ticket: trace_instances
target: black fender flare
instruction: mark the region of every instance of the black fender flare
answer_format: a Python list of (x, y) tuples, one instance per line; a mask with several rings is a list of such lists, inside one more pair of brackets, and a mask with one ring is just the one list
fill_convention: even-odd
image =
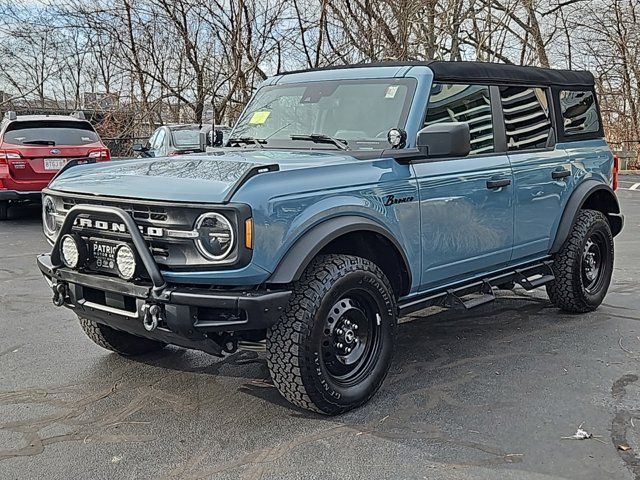
[(396, 238), (387, 228), (376, 222), (367, 218), (354, 215), (344, 215), (321, 222), (302, 234), (283, 256), (275, 270), (266, 282), (273, 284), (286, 284), (299, 279), (306, 268), (315, 256), (327, 245), (332, 241), (346, 234), (359, 231), (365, 231), (379, 234), (392, 243), (402, 258), (408, 277), (408, 285), (411, 286), (411, 271), (406, 253)]
[(608, 219), (614, 236), (618, 234), (622, 229), (623, 223), (623, 217), (620, 213), (620, 208), (618, 200), (613, 190), (608, 185), (593, 179), (589, 179), (581, 183), (574, 191), (571, 195), (563, 212), (550, 253), (555, 254), (560, 250), (567, 239), (575, 223), (576, 217), (580, 209), (582, 209), (592, 195), (596, 194), (603, 195), (607, 203), (607, 207), (604, 212)]

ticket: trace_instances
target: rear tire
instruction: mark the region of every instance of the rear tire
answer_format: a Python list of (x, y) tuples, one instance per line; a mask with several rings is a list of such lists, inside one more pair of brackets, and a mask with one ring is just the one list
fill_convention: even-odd
[(106, 349), (117, 353), (124, 356), (133, 356), (140, 355), (160, 350), (167, 345), (163, 343), (136, 336), (84, 318), (78, 317), (81, 327), (89, 338), (98, 345)]
[(390, 367), (396, 328), (395, 300), (392, 288), (384, 273), (373, 263), (363, 258), (345, 255), (322, 255), (313, 260), (293, 289), (293, 294), (283, 316), (267, 333), (267, 362), (274, 383), (284, 397), (297, 406), (324, 414), (335, 415), (362, 405), (374, 395), (382, 383)]
[(603, 301), (609, 287), (613, 271), (614, 249), (613, 238), (608, 221), (602, 212), (584, 209), (580, 211), (568, 239), (555, 257), (553, 267), (555, 280), (547, 285), (547, 292), (552, 303), (564, 311), (575, 313), (582, 313), (595, 310)]
[(8, 202), (6, 201), (0, 201), (0, 221), (4, 221), (8, 219)]

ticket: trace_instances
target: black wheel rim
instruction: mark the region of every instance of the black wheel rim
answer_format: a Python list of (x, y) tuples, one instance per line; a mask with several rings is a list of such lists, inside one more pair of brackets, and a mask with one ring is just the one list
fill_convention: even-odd
[(583, 249), (581, 270), (583, 284), (586, 292), (590, 294), (596, 293), (601, 288), (605, 277), (604, 272), (607, 258), (607, 243), (604, 235), (600, 232), (594, 232), (588, 237)]
[(336, 384), (346, 387), (356, 385), (369, 374), (375, 364), (380, 346), (380, 327), (381, 319), (378, 307), (370, 293), (359, 289), (355, 289), (348, 292), (333, 305), (324, 321), (321, 351), (322, 355), (322, 362), (327, 373)]

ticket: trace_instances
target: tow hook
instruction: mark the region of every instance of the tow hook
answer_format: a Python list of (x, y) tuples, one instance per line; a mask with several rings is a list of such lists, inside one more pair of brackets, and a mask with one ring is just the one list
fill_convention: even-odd
[(52, 301), (54, 305), (59, 307), (64, 305), (66, 297), (68, 296), (67, 286), (63, 283), (57, 283), (51, 286), (53, 294), (52, 297)]
[(143, 307), (144, 314), (143, 321), (143, 325), (146, 330), (151, 332), (156, 329), (159, 323), (160, 322), (165, 320), (164, 306), (157, 304), (145, 304)]

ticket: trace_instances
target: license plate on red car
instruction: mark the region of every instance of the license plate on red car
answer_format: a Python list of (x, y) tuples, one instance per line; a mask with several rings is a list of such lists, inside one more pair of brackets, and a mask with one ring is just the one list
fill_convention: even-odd
[(59, 170), (64, 167), (67, 163), (69, 159), (63, 158), (54, 158), (50, 159), (44, 159), (44, 166), (45, 170), (55, 171)]

